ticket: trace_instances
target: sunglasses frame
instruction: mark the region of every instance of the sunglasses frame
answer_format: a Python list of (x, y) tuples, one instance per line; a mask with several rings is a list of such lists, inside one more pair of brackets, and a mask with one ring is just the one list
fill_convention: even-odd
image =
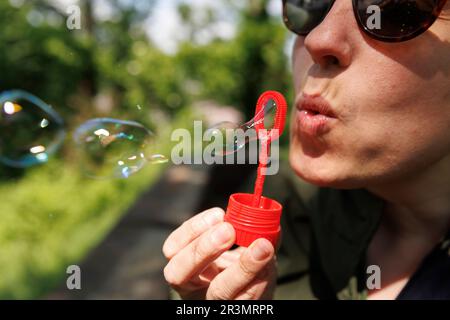
[[(384, 36), (376, 34), (365, 25), (359, 16), (357, 6), (359, 0), (352, 0), (353, 12), (358, 25), (361, 30), (370, 37), (376, 40), (384, 42), (403, 42), (414, 38), (420, 35), (429, 29), (434, 23), (437, 19), (441, 13), (443, 8), (447, 2), (447, 0), (439, 0), (432, 13), (432, 17), (426, 25), (422, 25), (419, 29), (412, 33), (405, 36)], [(282, 5), (283, 19), (284, 23), (289, 30), (294, 33), (301, 36), (306, 36), (311, 31), (304, 33), (298, 33), (294, 31), (290, 26), (291, 25), (287, 16), (286, 8), (287, 0), (282, 0)], [(329, 5), (325, 14), (317, 25), (316, 27), (325, 19), (334, 4), (337, 0), (332, 0)]]

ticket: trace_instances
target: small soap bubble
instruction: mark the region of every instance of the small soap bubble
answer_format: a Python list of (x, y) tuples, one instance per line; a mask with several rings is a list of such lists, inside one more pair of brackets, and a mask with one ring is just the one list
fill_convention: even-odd
[(56, 152), (64, 141), (65, 135), (63, 120), (55, 110), (50, 106), (35, 96), (27, 92), (20, 90), (13, 90), (0, 93), (0, 162), (8, 166), (20, 168), (24, 168), (47, 162), (50, 156)]
[(222, 141), (222, 148), (216, 151), (214, 155), (223, 156), (237, 152), (243, 148), (248, 143), (257, 139), (256, 126), (264, 121), (264, 128), (271, 128), (275, 117), (275, 113), (277, 105), (275, 101), (271, 98), (264, 102), (263, 101), (263, 106), (259, 112), (250, 120), (240, 125), (232, 122), (226, 121), (215, 124), (207, 130), (207, 134), (215, 141)]

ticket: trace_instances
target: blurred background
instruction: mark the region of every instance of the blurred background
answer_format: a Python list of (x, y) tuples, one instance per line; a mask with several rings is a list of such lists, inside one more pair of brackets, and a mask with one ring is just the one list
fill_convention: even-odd
[[(292, 93), (289, 60), (292, 38), (281, 24), (281, 0), (65, 0), (1, 0), (0, 5), (0, 91), (21, 89), (34, 94), (53, 107), (64, 119), (67, 135), (63, 146), (47, 163), (27, 168), (13, 168), (0, 164), (0, 299), (85, 299), (108, 298), (166, 299), (169, 291), (162, 278), (162, 268), (166, 264), (161, 252), (162, 243), (170, 231), (200, 210), (213, 206), (225, 207), (229, 193), (244, 189), (247, 181), (251, 181), (254, 166), (197, 165), (175, 166), (168, 163), (148, 166), (128, 179), (89, 180), (79, 169), (74, 153), (72, 133), (81, 123), (97, 116), (139, 121), (154, 132), (159, 152), (170, 156), (171, 147), (170, 134), (174, 128), (192, 129), (194, 120), (203, 119), (210, 124), (227, 119), (238, 121), (251, 119), (258, 96), (265, 90), (279, 90), (291, 101)], [(77, 263), (81, 268), (81, 290), (67, 290), (67, 266)], [(71, 30), (67, 25), (70, 5), (79, 6), (81, 15), (81, 28)], [(286, 134), (281, 142), (286, 150), (287, 140)]]

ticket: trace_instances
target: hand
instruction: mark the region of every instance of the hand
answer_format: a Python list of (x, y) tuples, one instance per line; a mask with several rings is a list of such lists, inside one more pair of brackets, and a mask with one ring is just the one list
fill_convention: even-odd
[(230, 250), (235, 240), (235, 232), (231, 224), (224, 222), (224, 211), (218, 207), (203, 212), (186, 221), (167, 238), (163, 246), (163, 253), (169, 261), (164, 270), (165, 279), (180, 295), (184, 299), (268, 299), (272, 298), (276, 279), (276, 271), (274, 249), (271, 243), (265, 239), (259, 239), (253, 242), (249, 248), (240, 247), (234, 250)]

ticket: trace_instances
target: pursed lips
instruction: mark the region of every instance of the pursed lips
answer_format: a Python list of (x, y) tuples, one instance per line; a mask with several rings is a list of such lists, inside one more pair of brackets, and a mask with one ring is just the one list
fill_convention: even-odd
[(320, 136), (330, 131), (332, 122), (337, 120), (337, 116), (330, 103), (319, 94), (311, 95), (303, 93), (296, 102), (297, 114), (297, 119), (300, 131), (310, 136)]
[(301, 111), (304, 110), (308, 111), (314, 114), (320, 114), (332, 118), (336, 118), (336, 115), (330, 103), (319, 94), (312, 95), (303, 93), (297, 100), (296, 105), (297, 110)]

